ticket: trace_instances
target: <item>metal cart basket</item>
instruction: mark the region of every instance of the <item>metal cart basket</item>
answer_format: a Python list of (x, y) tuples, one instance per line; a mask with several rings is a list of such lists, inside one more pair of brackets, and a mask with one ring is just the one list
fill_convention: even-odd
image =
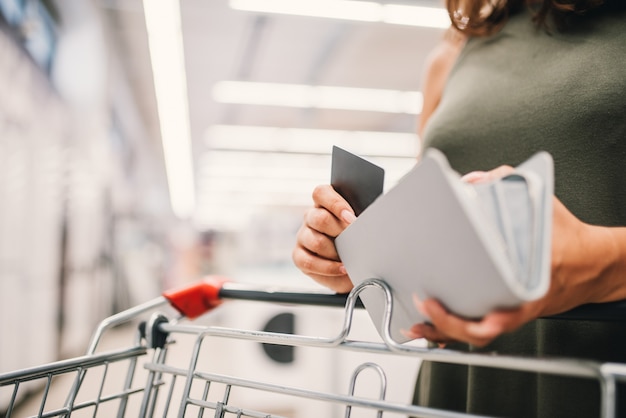
[[(239, 395), (240, 391), (252, 391), (338, 405), (345, 417), (352, 417), (355, 410), (368, 411), (370, 416), (453, 417), (470, 415), (410, 405), (410, 398), (403, 402), (386, 399), (387, 378), (382, 367), (372, 362), (364, 362), (354, 370), (343, 391), (332, 392), (306, 387), (307, 379), (304, 375), (297, 385), (285, 385), (271, 381), (271, 376), (251, 379), (204, 370), (203, 361), (207, 359), (218, 360), (211, 352), (210, 340), (221, 339), (243, 340), (283, 347), (310, 347), (322, 350), (344, 350), (433, 361), (582, 377), (599, 380), (602, 396), (601, 417), (615, 416), (615, 382), (626, 380), (626, 365), (601, 363), (571, 359), (547, 359), (512, 357), (467, 353), (407, 344), (399, 344), (390, 337), (389, 328), (392, 304), (391, 291), (382, 280), (364, 282), (347, 295), (260, 290), (231, 284), (218, 278), (213, 278), (182, 289), (166, 292), (163, 296), (110, 317), (100, 323), (84, 356), (0, 375), (0, 397), (4, 410), (0, 416), (25, 416), (17, 409), (22, 392), (38, 387), (35, 411), (29, 412), (27, 416), (50, 417), (91, 416), (156, 416), (273, 417), (290, 416), (256, 409), (246, 405), (247, 395)], [(327, 337), (202, 325), (187, 320), (199, 317), (229, 299), (247, 300), (296, 305), (343, 307), (343, 323), (337, 335)], [(386, 310), (381, 341), (367, 341), (350, 338), (355, 310), (361, 306), (358, 297), (364, 288), (377, 288), (386, 301)], [(110, 350), (103, 348), (101, 343), (106, 334), (129, 324), (134, 327), (136, 337), (126, 347)], [(374, 385), (379, 389), (377, 397), (357, 395), (356, 388), (364, 371), (374, 375)], [(181, 337), (190, 339), (189, 350), (182, 357), (168, 355)], [(63, 384), (66, 388), (62, 403), (55, 405), (49, 394)], [(84, 393), (88, 379), (95, 379), (99, 384)], [(589, 315), (589, 311), (580, 310), (570, 315)]]

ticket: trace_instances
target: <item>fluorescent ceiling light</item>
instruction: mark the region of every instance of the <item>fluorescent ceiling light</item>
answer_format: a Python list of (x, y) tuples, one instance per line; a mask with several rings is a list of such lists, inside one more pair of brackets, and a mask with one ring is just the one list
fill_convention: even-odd
[(378, 22), (445, 29), (450, 26), (450, 20), (447, 11), (442, 8), (374, 3), (376, 2), (349, 0), (230, 0), (230, 7), (237, 10), (316, 17), (341, 19), (370, 22)]
[[(235, 152), (210, 150), (203, 155), (200, 160), (198, 187), (200, 202), (203, 193), (219, 184), (221, 188), (231, 180), (243, 180), (248, 193), (257, 193), (261, 190), (252, 186), (252, 182), (258, 180), (265, 180), (273, 182), (277, 186), (295, 181), (310, 182), (314, 185), (328, 183), (330, 175), (331, 158), (330, 154), (323, 155), (289, 155), (282, 153)], [(365, 157), (386, 170), (385, 183), (389, 185), (393, 184), (415, 165), (418, 160), (414, 157)], [(309, 198), (313, 187), (302, 187), (299, 192)], [(223, 203), (226, 200), (215, 200), (212, 204)]]
[(440, 28), (445, 29), (451, 26), (451, 22), (447, 10), (439, 8), (417, 6), (401, 5), (387, 4), (383, 6), (384, 11), (381, 20), (386, 23), (403, 25), (427, 27)]
[[(232, 178), (259, 179), (271, 179), (278, 184), (284, 179), (297, 179), (301, 180), (314, 179), (317, 183), (328, 182), (329, 170), (331, 161), (330, 154), (323, 155), (305, 154), (289, 154), (274, 152), (240, 151), (208, 150), (199, 157), (198, 184), (198, 191), (205, 190), (208, 184), (219, 182)], [(301, 193), (310, 195), (311, 190), (301, 189)], [(249, 188), (249, 192), (255, 192), (254, 188)]]
[(361, 155), (404, 157), (416, 158), (419, 152), (419, 143), (418, 136), (413, 133), (378, 132), (372, 131), (352, 131), (317, 129), (282, 128), (259, 126), (225, 125), (215, 125), (208, 128), (205, 134), (205, 140), (209, 148), (224, 150), (279, 152), (314, 154), (330, 154), (333, 144)]
[(316, 17), (343, 19), (371, 22), (378, 22), (381, 11), (381, 5), (377, 3), (366, 1), (320, 0), (231, 0), (230, 3), (231, 8), (238, 10), (285, 14)]
[[(258, 213), (266, 208), (283, 207), (308, 207), (312, 204), (311, 193), (316, 185), (329, 183), (330, 179), (331, 156), (329, 152), (325, 154), (292, 154), (268, 151), (268, 152), (209, 149), (200, 156), (198, 171), (198, 201), (194, 219), (197, 223), (213, 227), (230, 227), (238, 229), (249, 222), (253, 213)], [(383, 157), (368, 156), (367, 159), (385, 169), (385, 188), (388, 189), (407, 173), (417, 162), (416, 158), (412, 155), (404, 157), (393, 156)]]
[(195, 206), (194, 185), (186, 78), (185, 71), (179, 0), (144, 0), (144, 9), (157, 104), (170, 197), (173, 213), (183, 219), (191, 216)]
[[(312, 179), (296, 179), (288, 176), (279, 180), (272, 178), (264, 178), (256, 176), (255, 178), (239, 177), (234, 177), (213, 182), (208, 181), (200, 187), (200, 192), (224, 193), (229, 192), (238, 195), (245, 193), (251, 195), (263, 195), (269, 198), (267, 203), (272, 203), (272, 195), (286, 194), (303, 196), (310, 200), (310, 195), (314, 188), (321, 183)], [(214, 200), (208, 198), (208, 204), (215, 204)]]
[(221, 103), (230, 103), (308, 108), (319, 108), (411, 114), (419, 114), (422, 108), (423, 100), (422, 93), (415, 91), (401, 91), (382, 89), (372, 89), (291, 84), (234, 81), (222, 81), (215, 84), (213, 91), (214, 100)]

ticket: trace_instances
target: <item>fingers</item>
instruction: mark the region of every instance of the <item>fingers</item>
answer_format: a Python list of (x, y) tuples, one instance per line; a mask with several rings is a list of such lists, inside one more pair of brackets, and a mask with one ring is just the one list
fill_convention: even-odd
[(510, 174), (515, 170), (512, 166), (504, 165), (489, 171), (475, 171), (465, 174), (460, 180), (469, 183), (480, 183), (487, 182), (499, 179), (504, 177)]
[(479, 346), (484, 346), (501, 333), (494, 329), (484, 329), (477, 326), (478, 323), (465, 320), (451, 314), (438, 302), (432, 299), (423, 301), (423, 308), (430, 318), (433, 325), (440, 334), (450, 339), (467, 342)]
[(304, 225), (298, 230), (296, 245), (293, 251), (292, 256), (294, 263), (306, 274), (339, 275), (345, 275), (345, 270), (342, 264), (339, 260), (334, 244), (331, 238)]
[(454, 341), (463, 341), (479, 347), (485, 346), (504, 333), (515, 330), (532, 318), (532, 309), (525, 306), (517, 309), (493, 311), (478, 321), (464, 319), (449, 312), (437, 301), (433, 299), (428, 299), (421, 302), (418, 308), (426, 316), (430, 319), (430, 324), (418, 324), (411, 328), (413, 338), (425, 338), (431, 341), (440, 343)]
[(426, 323), (412, 325), (411, 329), (402, 331), (403, 334), (408, 338), (412, 339), (416, 339), (423, 338), (431, 342), (438, 343), (440, 348), (444, 347), (448, 343), (455, 341), (437, 330), (433, 325)]
[(308, 276), (314, 280), (321, 285), (335, 292), (341, 294), (348, 293), (353, 289), (353, 285), (348, 276), (345, 275), (341, 276), (325, 276), (317, 274), (309, 274)]
[(316, 207), (325, 209), (338, 219), (346, 223), (346, 225), (354, 221), (356, 218), (353, 210), (345, 199), (339, 195), (331, 185), (321, 185), (314, 188), (312, 195), (314, 203)]
[(333, 238), (339, 235), (349, 224), (345, 219), (337, 217), (325, 208), (320, 208), (316, 207), (308, 210), (304, 215), (303, 226), (304, 226), (320, 234)]
[(296, 244), (311, 253), (325, 259), (339, 261), (339, 257), (335, 247), (333, 237), (328, 234), (320, 232), (305, 222), (300, 228), (296, 236)]
[(340, 261), (324, 258), (308, 250), (298, 243), (292, 253), (292, 258), (296, 266), (305, 274), (312, 278), (320, 284), (336, 292), (343, 293), (349, 292), (353, 287), (352, 283), (346, 273), (345, 269)]
[(295, 265), (306, 274), (312, 277), (315, 275), (328, 276), (345, 276), (345, 270), (339, 259), (334, 243), (334, 237), (338, 235), (346, 226), (326, 210), (321, 208), (312, 208), (305, 214), (304, 221), (297, 233), (296, 238), (296, 245), (293, 251), (292, 256)]
[[(305, 213), (303, 226), (324, 235), (333, 238), (339, 235), (349, 224), (353, 222), (356, 218), (352, 209), (346, 201), (329, 185), (322, 185), (315, 188), (312, 195), (315, 206)], [(305, 239), (311, 238), (320, 241), (321, 237), (310, 235), (300, 238)], [(322, 242), (318, 244), (326, 244), (326, 242)], [(314, 249), (310, 249), (316, 252)]]
[(294, 264), (304, 273), (322, 285), (340, 293), (349, 292), (353, 286), (346, 273), (345, 269), (339, 259), (334, 243), (334, 238), (340, 234), (355, 218), (354, 213), (347, 202), (329, 185), (317, 186), (312, 194), (315, 206), (305, 213), (303, 223), (297, 234), (295, 247), (292, 253)]

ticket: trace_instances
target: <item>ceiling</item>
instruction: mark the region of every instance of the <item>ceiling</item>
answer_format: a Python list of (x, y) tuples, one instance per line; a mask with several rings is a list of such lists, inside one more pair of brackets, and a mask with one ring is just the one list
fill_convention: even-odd
[[(196, 197), (196, 208), (193, 220), (200, 228), (242, 228), (256, 215), (270, 211), (300, 211), (311, 203), (310, 195), (314, 185), (329, 182), (331, 145), (336, 144), (364, 156), (387, 169), (387, 184), (391, 184), (412, 166), (418, 149), (415, 114), (226, 103), (218, 103), (214, 96), (215, 84), (221, 81), (243, 81), (415, 91), (419, 89), (425, 57), (442, 36), (442, 29), (234, 10), (229, 5), (229, 0), (180, 0)], [(117, 42), (121, 57), (151, 137), (160, 138), (158, 120), (142, 5), (140, 0), (109, 0), (98, 3), (106, 13), (111, 34)], [(367, 139), (355, 133), (365, 131), (398, 133), (397, 138)], [(438, 0), (393, 2), (395, 3), (439, 7)], [(241, 127), (283, 128), (275, 131), (242, 131)], [(328, 138), (322, 134), (330, 131), (336, 136)]]

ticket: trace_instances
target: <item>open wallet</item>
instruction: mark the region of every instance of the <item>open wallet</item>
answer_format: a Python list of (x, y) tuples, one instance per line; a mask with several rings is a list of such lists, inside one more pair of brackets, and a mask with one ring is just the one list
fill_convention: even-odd
[[(485, 183), (471, 184), (461, 181), (461, 176), (450, 167), (445, 156), (436, 149), (429, 149), (421, 160), (387, 192), (379, 195), (335, 241), (338, 253), (354, 285), (369, 279), (382, 279), (391, 287), (393, 306), (390, 331), (393, 340), (404, 343), (408, 339), (402, 332), (417, 323), (429, 321), (415, 309), (413, 297), (437, 299), (452, 312), (462, 317), (476, 319), (495, 309), (516, 307), (523, 302), (540, 298), (549, 289), (552, 222), (553, 162), (548, 152), (539, 152), (501, 179)], [(366, 288), (359, 297), (380, 332), (386, 301), (378, 288)]]

